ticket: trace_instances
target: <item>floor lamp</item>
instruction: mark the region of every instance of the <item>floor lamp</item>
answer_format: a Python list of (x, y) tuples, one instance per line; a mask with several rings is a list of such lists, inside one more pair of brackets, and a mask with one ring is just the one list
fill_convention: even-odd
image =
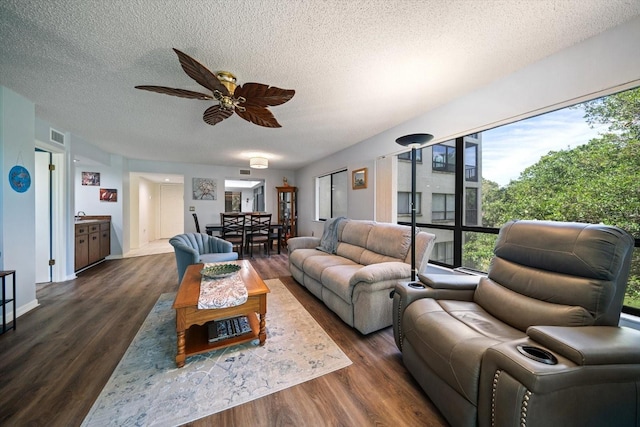
[(409, 134), (396, 139), (396, 143), (403, 146), (411, 148), (412, 177), (411, 198), (411, 281), (416, 281), (416, 262), (415, 245), (416, 223), (416, 149), (434, 139), (432, 134)]

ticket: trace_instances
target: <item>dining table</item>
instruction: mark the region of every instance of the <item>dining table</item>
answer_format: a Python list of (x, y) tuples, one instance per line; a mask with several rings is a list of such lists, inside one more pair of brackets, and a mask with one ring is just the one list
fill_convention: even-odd
[[(283, 224), (273, 223), (270, 226), (270, 231), (277, 231), (277, 253), (279, 254), (281, 253), (282, 239), (283, 235), (282, 234), (283, 228)], [(210, 224), (206, 224), (205, 227), (206, 234), (211, 235), (215, 232), (221, 233), (222, 229), (222, 223), (212, 223)], [(250, 225), (245, 225), (245, 233), (250, 229)]]

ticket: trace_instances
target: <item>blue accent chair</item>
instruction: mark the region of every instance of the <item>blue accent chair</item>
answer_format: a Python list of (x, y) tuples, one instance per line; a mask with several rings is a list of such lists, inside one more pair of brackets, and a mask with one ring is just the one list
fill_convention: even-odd
[(185, 271), (188, 266), (193, 264), (232, 261), (238, 259), (238, 253), (233, 251), (233, 244), (217, 237), (199, 233), (185, 233), (171, 238), (169, 242), (174, 248), (176, 258), (178, 274), (178, 284), (182, 281)]

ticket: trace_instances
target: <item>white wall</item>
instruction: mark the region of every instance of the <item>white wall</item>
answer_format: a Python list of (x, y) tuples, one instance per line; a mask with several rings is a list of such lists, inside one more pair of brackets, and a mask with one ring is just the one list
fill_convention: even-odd
[(154, 195), (154, 183), (144, 178), (140, 178), (139, 197), (139, 218), (140, 222), (139, 233), (139, 243), (140, 247), (144, 246), (150, 241), (155, 239), (155, 222), (156, 201)]
[(128, 216), (129, 220), (128, 235), (129, 239), (124, 239), (128, 242), (127, 249), (123, 252), (126, 253), (131, 249), (137, 249), (141, 247), (140, 240), (140, 202), (139, 204), (140, 196), (139, 194), (140, 190), (140, 183), (141, 177), (135, 174), (130, 174), (129, 186), (128, 189), (124, 189), (125, 194), (128, 194), (127, 199), (129, 202), (129, 212)]
[[(296, 171), (296, 181), (299, 188), (299, 235), (310, 235), (322, 231), (322, 225), (314, 222), (315, 197), (314, 193), (316, 177), (346, 166), (350, 176), (352, 169), (374, 164), (375, 158), (404, 151), (395, 141), (400, 136), (415, 133), (430, 133), (435, 136), (434, 143), (444, 141), (521, 118), (575, 103), (587, 96), (636, 81), (632, 86), (640, 84), (640, 57), (637, 53), (640, 45), (640, 17), (542, 60), (476, 91), (363, 141), (344, 150)], [(365, 190), (350, 191), (349, 196), (349, 216), (356, 218), (373, 218), (375, 187), (371, 185)], [(370, 168), (369, 182), (373, 184), (376, 180)]]
[[(0, 86), (0, 174), (1, 178), (0, 193), (0, 270), (15, 270), (16, 288), (16, 315), (18, 316), (38, 305), (35, 293), (35, 263), (34, 259), (35, 247), (35, 191), (34, 187), (35, 147), (35, 107), (32, 102), (7, 88)], [(11, 168), (16, 165), (23, 166), (30, 172), (32, 185), (27, 191), (20, 193), (13, 190), (9, 184), (8, 175)], [(10, 296), (12, 278), (6, 280)], [(6, 307), (9, 312), (13, 313), (12, 304)]]
[[(106, 156), (106, 164), (97, 163), (88, 165), (80, 163), (75, 165), (73, 178), (74, 188), (74, 213), (82, 211), (87, 215), (111, 215), (111, 257), (121, 257), (123, 253), (122, 241), (123, 235), (122, 227), (123, 219), (123, 201), (125, 197), (123, 190), (121, 162), (119, 156)], [(96, 186), (81, 185), (82, 172), (100, 172), (100, 185)], [(113, 202), (100, 200), (100, 189), (115, 189), (117, 193), (117, 201)], [(72, 136), (72, 153), (79, 141)], [(82, 145), (86, 147), (88, 142), (82, 141)]]

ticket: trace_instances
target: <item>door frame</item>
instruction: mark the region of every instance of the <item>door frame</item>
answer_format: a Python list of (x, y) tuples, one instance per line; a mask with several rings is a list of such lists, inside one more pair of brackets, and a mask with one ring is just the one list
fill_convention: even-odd
[(68, 280), (75, 277), (75, 275), (67, 275), (66, 269), (67, 259), (67, 235), (66, 231), (67, 223), (74, 218), (69, 219), (67, 213), (68, 210), (67, 205), (68, 195), (65, 184), (67, 175), (66, 160), (67, 156), (64, 148), (59, 148), (36, 139), (35, 144), (36, 148), (51, 154), (51, 163), (55, 169), (51, 174), (50, 187), (50, 198), (51, 210), (50, 214), (51, 258), (55, 260), (55, 264), (51, 268), (50, 276), (51, 282), (59, 282)]

